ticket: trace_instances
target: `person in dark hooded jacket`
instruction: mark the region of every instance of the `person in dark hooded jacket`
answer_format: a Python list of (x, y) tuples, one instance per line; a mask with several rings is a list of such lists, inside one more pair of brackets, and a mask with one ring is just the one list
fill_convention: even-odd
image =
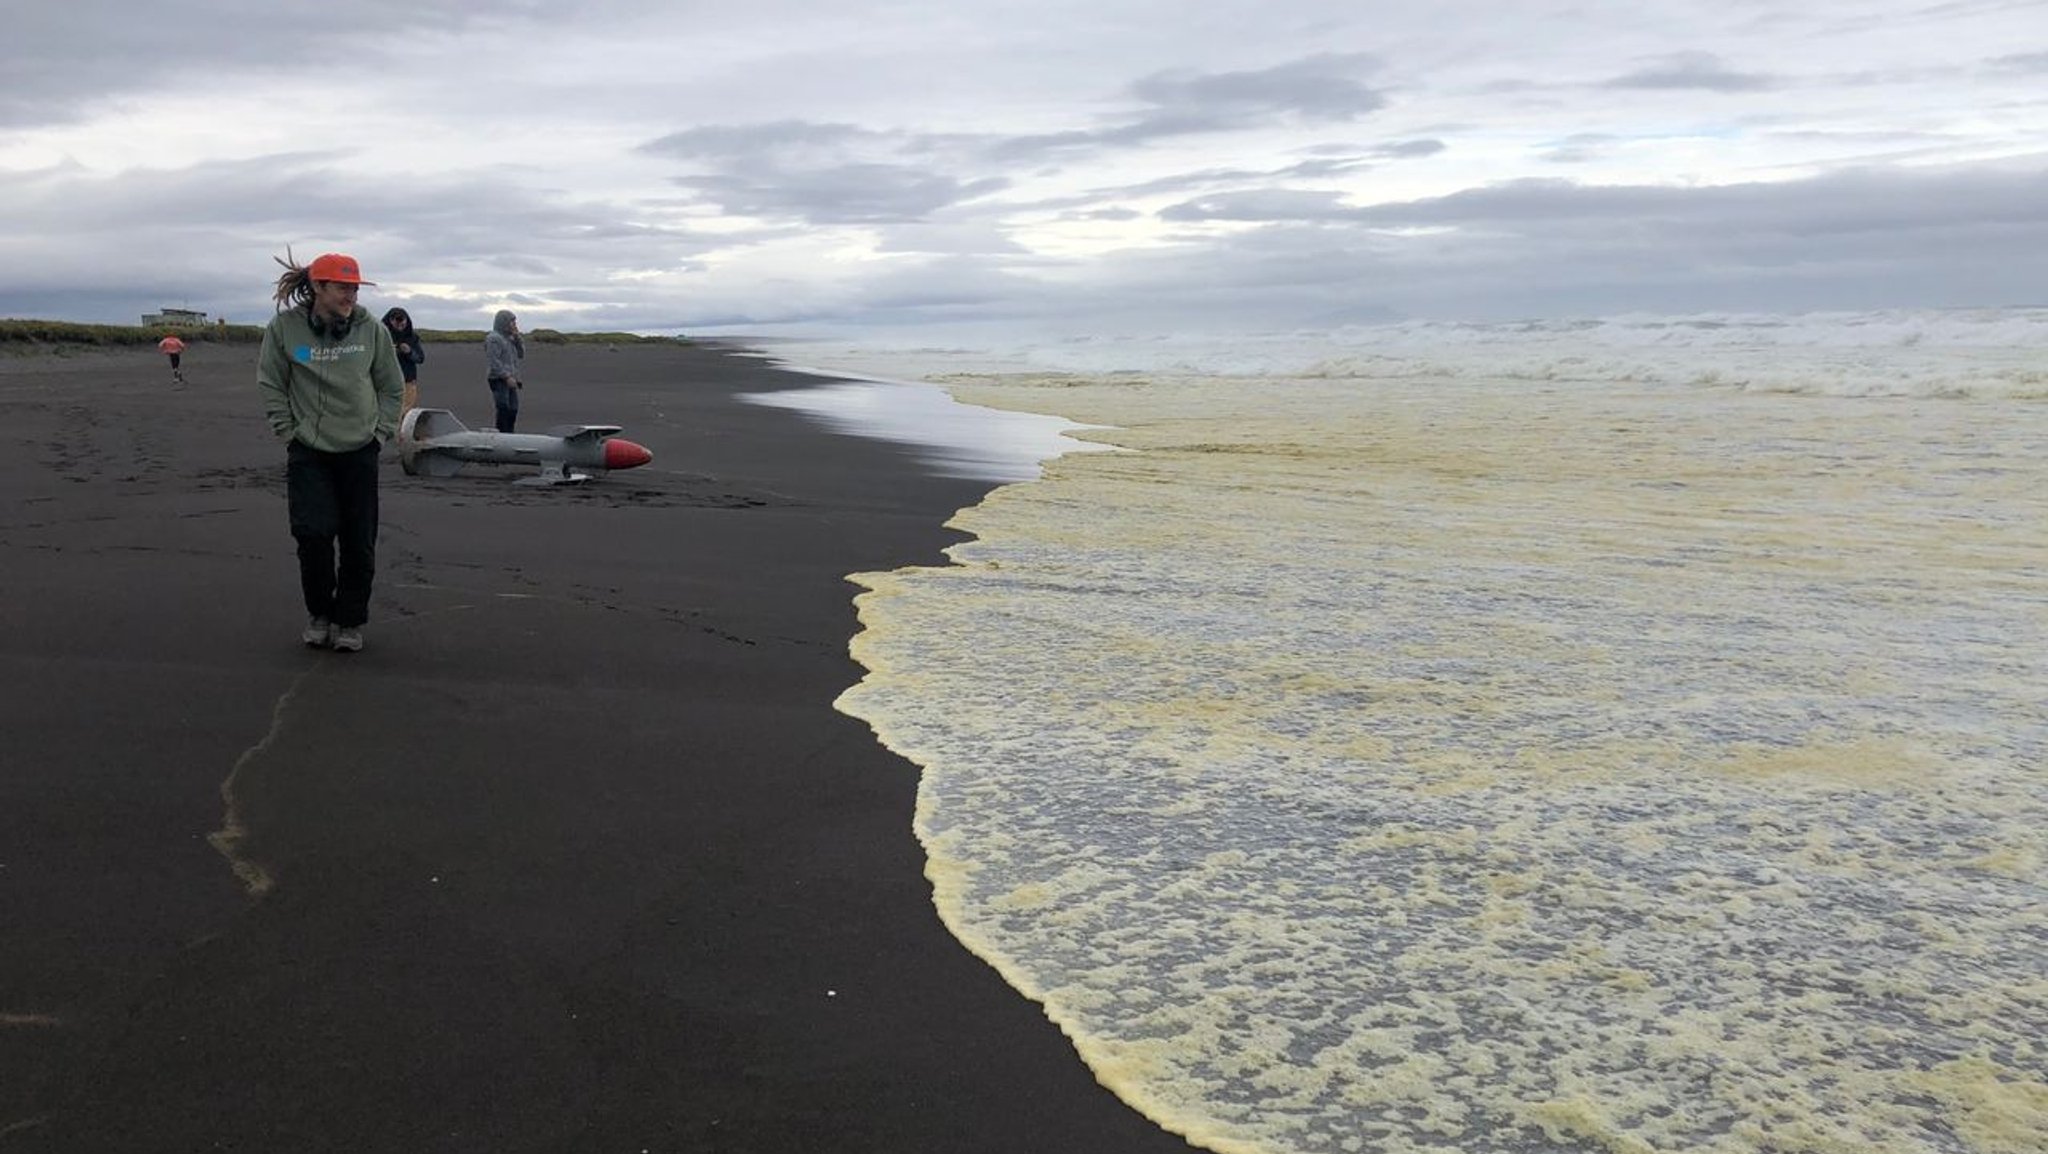
[(417, 376), (418, 366), (426, 360), (424, 345), (417, 333), (408, 312), (404, 308), (392, 307), (382, 316), (382, 323), (391, 331), (404, 381), (400, 418), (417, 406), (418, 397)]

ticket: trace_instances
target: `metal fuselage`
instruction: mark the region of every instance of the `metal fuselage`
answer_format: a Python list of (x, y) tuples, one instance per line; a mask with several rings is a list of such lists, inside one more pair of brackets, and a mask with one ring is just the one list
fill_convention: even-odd
[(618, 437), (621, 427), (610, 425), (561, 426), (543, 433), (527, 434), (468, 429), (446, 409), (414, 409), (404, 417), (397, 440), (403, 469), (408, 475), (453, 476), (464, 463), (530, 464), (541, 471), (521, 483), (559, 483), (587, 479), (571, 469), (607, 471), (632, 468), (649, 463), (652, 454), (642, 446)]

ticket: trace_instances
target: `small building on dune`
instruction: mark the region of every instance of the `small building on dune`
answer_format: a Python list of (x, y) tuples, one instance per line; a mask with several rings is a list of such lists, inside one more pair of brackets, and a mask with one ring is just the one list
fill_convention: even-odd
[(156, 313), (142, 315), (141, 322), (144, 327), (162, 327), (185, 328), (206, 326), (209, 322), (206, 312), (175, 308), (165, 308)]

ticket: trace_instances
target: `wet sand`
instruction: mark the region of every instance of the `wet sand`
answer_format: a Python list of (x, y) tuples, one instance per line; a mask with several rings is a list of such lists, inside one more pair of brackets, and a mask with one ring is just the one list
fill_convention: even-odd
[[(568, 490), (512, 487), (513, 468), (478, 466), (451, 480), (409, 479), (386, 450), (378, 579), (363, 654), (305, 650), (279, 450), (267, 435), (253, 383), (254, 350), (196, 345), (179, 388), (154, 351), (1, 356), (0, 517), (0, 910), (0, 1149), (50, 1151), (1186, 1151), (1099, 1086), (1054, 1026), (946, 933), (934, 912), (910, 822), (917, 772), (829, 703), (862, 673), (845, 648), (856, 627), (845, 573), (934, 562), (955, 538), (941, 523), (988, 486), (934, 475), (892, 445), (828, 432), (798, 414), (733, 398), (813, 382), (710, 347), (533, 347), (521, 431), (572, 421), (615, 422), (656, 455), (652, 465)], [(480, 354), (445, 348), (422, 372), (422, 402), (488, 424)]]

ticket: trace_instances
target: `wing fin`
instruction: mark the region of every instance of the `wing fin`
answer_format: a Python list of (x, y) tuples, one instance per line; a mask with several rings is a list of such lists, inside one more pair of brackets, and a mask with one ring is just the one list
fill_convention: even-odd
[(562, 438), (566, 440), (577, 440), (587, 438), (601, 439), (618, 434), (623, 431), (623, 426), (611, 425), (558, 425), (547, 430), (548, 435)]

